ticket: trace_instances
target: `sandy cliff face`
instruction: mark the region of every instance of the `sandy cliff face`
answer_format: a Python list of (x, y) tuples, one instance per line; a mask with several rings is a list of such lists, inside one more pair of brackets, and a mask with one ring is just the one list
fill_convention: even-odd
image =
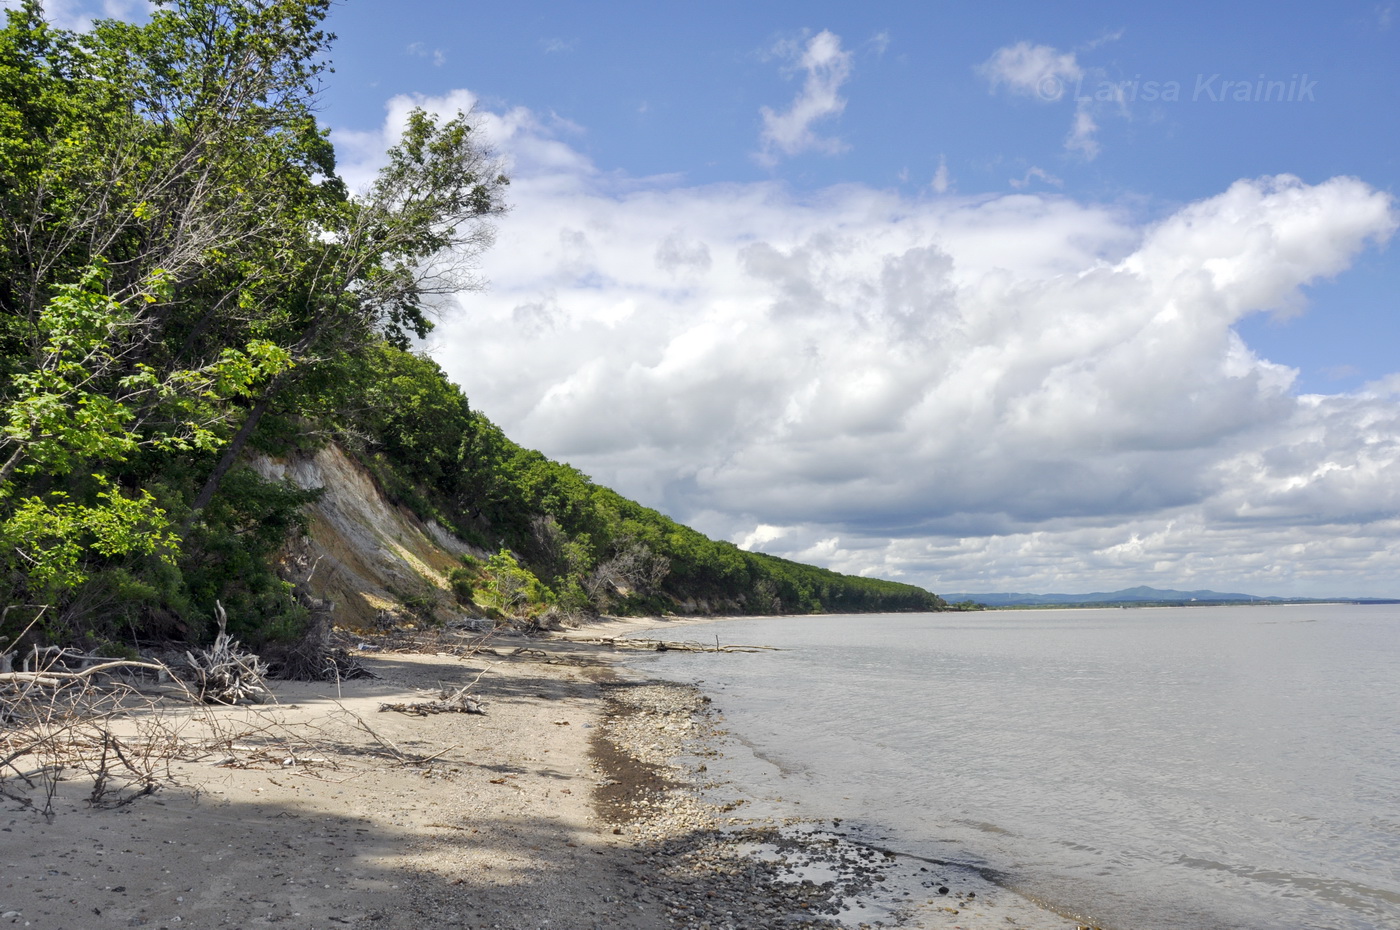
[(303, 489), (323, 488), (321, 499), (308, 507), (309, 533), (290, 543), (281, 557), (290, 577), (302, 578), (310, 571), (307, 587), (313, 596), (332, 601), (334, 622), (345, 626), (366, 627), (375, 624), (385, 612), (402, 612), (407, 599), (430, 602), (439, 620), (464, 615), (449, 593), (448, 572), (460, 564), (459, 555), (475, 551), (435, 523), (422, 521), (406, 509), (386, 500), (369, 472), (332, 444), (312, 454), (300, 454), (284, 458), (259, 457), (250, 464), (264, 477), (289, 480)]

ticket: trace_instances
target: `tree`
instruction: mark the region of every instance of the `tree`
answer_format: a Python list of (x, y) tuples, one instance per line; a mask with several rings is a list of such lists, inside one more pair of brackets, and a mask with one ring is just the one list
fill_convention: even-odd
[(417, 108), (410, 115), (400, 144), (390, 149), (388, 161), (364, 201), (349, 201), (323, 225), (317, 238), (304, 244), (304, 277), (297, 281), (298, 309), (289, 332), (293, 368), (273, 379), (249, 413), (191, 506), (195, 513), (205, 507), (279, 392), (297, 377), (296, 367), (367, 346), (381, 333), (394, 345), (406, 344), (409, 333), (424, 337), (432, 325), (424, 309), (431, 298), (480, 286), (469, 274), (474, 259), (495, 240), (490, 218), (504, 213), (503, 192), (508, 183), (493, 153), (475, 139), (463, 113), (441, 124)]
[[(33, 321), (56, 283), (71, 282), (100, 259), (109, 263), (111, 294), (121, 302), (160, 268), (179, 290), (146, 314), (157, 326), (212, 324), (214, 316), (249, 318), (250, 300), (262, 289), (245, 287), (275, 266), (260, 269), (253, 261), (295, 252), (319, 210), (344, 199), (343, 185), (334, 178), (333, 152), (310, 112), (318, 79), (327, 66), (317, 58), (330, 38), (318, 28), (329, 0), (264, 0), (255, 3), (196, 0), (163, 3), (145, 27), (114, 21), (98, 23), (89, 34), (75, 35), (47, 26), (37, 0), (26, 0), (0, 35), (0, 165), (5, 177), (0, 189), (0, 258), (6, 288), (0, 310)], [(210, 286), (227, 301), (199, 299)], [(197, 352), (200, 346), (177, 344), (173, 349)]]
[[(312, 109), (331, 37), (320, 27), (331, 0), (161, 0), (147, 25), (102, 21), (83, 36), (51, 27), (38, 0), (25, 0), (0, 31), (0, 374), (0, 528), (19, 554), (4, 565), (9, 596), (31, 599), (41, 579), (46, 604), (84, 581), (91, 567), (124, 555), (165, 553), (196, 525), (271, 406), (314, 370), (386, 337), (399, 345), (430, 328), (427, 306), (437, 294), (472, 286), (471, 260), (492, 242), (491, 218), (502, 213), (506, 179), (463, 115), (442, 122), (416, 110), (368, 196), (352, 199), (335, 173), (334, 152)], [(186, 482), (153, 481), (163, 462)], [(204, 470), (187, 492), (189, 468)]]

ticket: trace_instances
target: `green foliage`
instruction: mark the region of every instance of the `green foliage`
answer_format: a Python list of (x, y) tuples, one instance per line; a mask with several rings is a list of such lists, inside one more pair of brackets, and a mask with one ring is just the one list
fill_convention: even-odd
[[(95, 635), (116, 625), (168, 618), (167, 629), (198, 633), (197, 615), (213, 603), (191, 609), (187, 576), (189, 540), (178, 558), (176, 519), (188, 509), (195, 465), (208, 469), (211, 452), (228, 443), (247, 403), (289, 372), (294, 349), (282, 324), (297, 248), (315, 242), (313, 219), (344, 200), (328, 146), (309, 112), (326, 36), (316, 27), (328, 5), (320, 0), (184, 0), (162, 4), (146, 25), (102, 21), (81, 35), (50, 27), (39, 3), (29, 0), (8, 13), (0, 37), (0, 372), (0, 530), (7, 542), (0, 594), (7, 606), (6, 633), (40, 616), (53, 638)], [(252, 558), (258, 547), (242, 536), (234, 546)]]
[(211, 363), (194, 369), (173, 369), (162, 372), (143, 362), (127, 363), (142, 324), (138, 308), (169, 288), (159, 274), (124, 304), (104, 294), (109, 278), (104, 262), (86, 270), (79, 283), (61, 284), (36, 321), (39, 345), (37, 365), (11, 379), (0, 437), (0, 448), (6, 455), (0, 479), (19, 473), (64, 474), (87, 463), (122, 462), (142, 446), (173, 452), (214, 449), (221, 441), (212, 427), (222, 419), (228, 401), (244, 396), (291, 364), (286, 350), (258, 339), (241, 350), (225, 347)]
[[(52, 28), (37, 0), (23, 0), (0, 28), (0, 534), (0, 589), (8, 631), (37, 616), (71, 633), (138, 614), (144, 627), (198, 636), (216, 598), (222, 598), (240, 635), (296, 624), (296, 610), (267, 562), (295, 523), (296, 497), (255, 483), (235, 467), (242, 450), (315, 444), (320, 426), (349, 402), (336, 378), (386, 340), (400, 344), (430, 328), (425, 309), (434, 295), (471, 287), (470, 259), (491, 242), (490, 218), (502, 212), (506, 179), (463, 115), (439, 120), (417, 110), (367, 198), (352, 199), (335, 173), (334, 151), (312, 112), (330, 37), (321, 27), (331, 0), (159, 0), (147, 24), (100, 21), (84, 34)], [(466, 402), (431, 379), (417, 379), (430, 394), (379, 431), (401, 441), (394, 454), (423, 464), (403, 494), (455, 465), (456, 446), (433, 458), (444, 437), (413, 434), (414, 416), (453, 429), (433, 405)]]
[(166, 514), (146, 491), (133, 499), (113, 490), (103, 478), (93, 476), (99, 490), (93, 495), (94, 505), (74, 503), (64, 491), (54, 491), (45, 496), (30, 496), (19, 499), (0, 526), (0, 543), (8, 554), (7, 573), (23, 572), (30, 596), (42, 602), (88, 581), (90, 554), (102, 557), (159, 553), (167, 560), (171, 559), (175, 540), (167, 528)]
[(484, 605), (495, 608), (508, 616), (517, 617), (531, 616), (538, 613), (553, 601), (552, 594), (529, 569), (521, 566), (513, 554), (504, 548), (488, 559), (485, 568), (485, 581), (480, 592), (484, 599)]
[(449, 583), (454, 596), (461, 605), (471, 604), (478, 585), (483, 579), (482, 573), (478, 570), (468, 567), (455, 567), (449, 573)]
[(289, 483), (265, 479), (249, 468), (237, 468), (226, 478), (223, 491), (211, 503), (199, 525), (187, 536), (179, 559), (184, 597), (183, 613), (193, 630), (210, 630), (215, 600), (222, 601), (228, 613), (230, 634), (249, 642), (290, 636), (305, 617), (305, 611), (291, 598), (290, 585), (275, 572), (273, 557), (289, 537), (306, 531), (302, 507), (320, 497), (320, 490), (303, 490)]
[(166, 511), (148, 488), (116, 485), (119, 467), (139, 454), (186, 453), (215, 448), (221, 441), (214, 429), (230, 403), (287, 365), (286, 353), (267, 343), (250, 344), (245, 351), (225, 348), (213, 362), (197, 369), (174, 369), (159, 373), (143, 362), (127, 363), (139, 324), (140, 308), (166, 287), (158, 276), (123, 303), (104, 293), (109, 273), (102, 264), (88, 269), (78, 283), (60, 285), (36, 321), (38, 365), (15, 376), (8, 387), (0, 430), (0, 538), (9, 605), (21, 608), (10, 619), (12, 625), (51, 610), (70, 626), (93, 597), (75, 597), (104, 567), (120, 573), (97, 583), (119, 601), (149, 600), (156, 589), (131, 577), (130, 557), (151, 556), (172, 565), (178, 541)]
[(402, 606), (417, 622), (426, 625), (433, 625), (436, 621), (436, 613), (438, 605), (438, 598), (425, 590), (411, 591), (390, 590)]

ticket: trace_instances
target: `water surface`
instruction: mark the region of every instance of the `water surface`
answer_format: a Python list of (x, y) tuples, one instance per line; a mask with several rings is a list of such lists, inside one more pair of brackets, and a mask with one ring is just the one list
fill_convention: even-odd
[(749, 751), (732, 760), (735, 776), (753, 797), (780, 798), (808, 816), (842, 818), (869, 839), (915, 854), (968, 861), (997, 871), (1011, 886), (1115, 930), (1251, 930), (1400, 928), (1400, 607), (1268, 606), (1264, 607), (1000, 612), (741, 620), (668, 630), (665, 637), (772, 644), (783, 651), (752, 654), (649, 654), (637, 664), (651, 675), (703, 683)]

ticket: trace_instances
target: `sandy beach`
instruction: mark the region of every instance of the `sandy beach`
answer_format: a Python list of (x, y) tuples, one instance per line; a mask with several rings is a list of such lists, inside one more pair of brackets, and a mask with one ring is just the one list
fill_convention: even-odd
[[(1077, 925), (965, 870), (895, 857), (847, 842), (823, 823), (752, 821), (706, 792), (707, 765), (723, 742), (723, 712), (692, 688), (638, 680), (617, 669), (617, 651), (605, 644), (495, 636), (482, 643), (441, 637), (412, 651), (364, 650), (364, 663), (378, 678), (329, 683), (277, 683), (274, 703), (209, 710), (170, 703), (108, 721), (129, 748), (166, 739), (159, 789), (143, 797), (109, 784), (96, 805), (92, 779), (75, 768), (54, 786), (51, 817), (43, 815), (43, 784), (27, 785), (16, 765), (4, 771), (0, 844), (6, 866), (0, 885), (0, 924), (69, 930), (100, 927), (635, 928), (897, 927), (1071, 930)], [(468, 686), (483, 713), (423, 713), (420, 707)], [(572, 634), (574, 638), (616, 638), (658, 623), (609, 623)]]

